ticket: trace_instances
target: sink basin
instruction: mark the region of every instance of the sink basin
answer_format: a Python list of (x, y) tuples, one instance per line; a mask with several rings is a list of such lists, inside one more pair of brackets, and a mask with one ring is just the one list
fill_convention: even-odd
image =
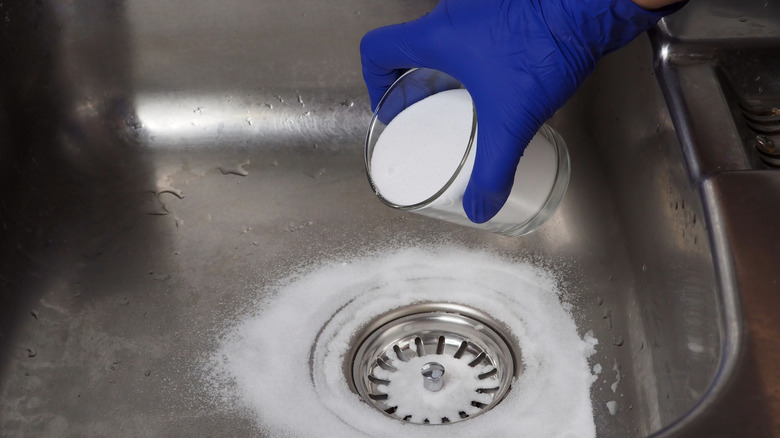
[[(557, 213), (544, 227), (526, 237), (508, 238), (385, 208), (370, 190), (363, 167), (362, 145), (371, 112), (360, 74), (358, 41), (368, 29), (417, 17), (436, 5), (433, 1), (371, 2), (347, 0), (334, 5), (308, 0), (252, 2), (158, 1), (144, 0), (59, 2), (40, 0), (31, 5), (0, 4), (0, 50), (4, 59), (0, 115), (0, 428), (6, 436), (245, 436), (262, 433), (262, 426), (244, 415), (214, 409), (198, 378), (200, 360), (214, 350), (220, 330), (258, 298), (257, 291), (304, 265), (404, 242), (425, 246), (443, 241), (536, 261), (559, 273), (581, 334), (591, 330), (600, 343), (590, 361), (605, 368), (590, 390), (598, 436), (689, 435), (711, 406), (729, 402), (724, 386), (735, 374), (744, 336), (738, 292), (729, 281), (732, 263), (723, 248), (721, 215), (707, 193), (721, 193), (718, 182), (703, 186), (692, 175), (653, 67), (654, 47), (645, 36), (604, 60), (574, 98), (548, 122), (567, 140), (572, 168), (570, 187)], [(610, 387), (619, 371), (621, 378), (616, 391)], [(609, 401), (618, 401), (618, 410), (610, 414)]]

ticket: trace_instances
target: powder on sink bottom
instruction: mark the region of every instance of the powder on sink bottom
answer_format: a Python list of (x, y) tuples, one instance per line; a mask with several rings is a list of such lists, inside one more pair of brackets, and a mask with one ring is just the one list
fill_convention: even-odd
[[(398, 370), (392, 373), (378, 368), (374, 373), (375, 377), (391, 381), (389, 385), (378, 385), (379, 391), (388, 395), (388, 402), (397, 407), (395, 415), (400, 418), (413, 417), (409, 420), (414, 423), (422, 423), (425, 418), (435, 423), (440, 423), (441, 418), (458, 419), (462, 411), (471, 416), (479, 413), (481, 409), (471, 404), (472, 400), (486, 405), (492, 401), (491, 395), (477, 393), (478, 389), (486, 387), (485, 381), (479, 379), (479, 375), (492, 369), (490, 365), (477, 365), (472, 367), (468, 364), (476, 358), (466, 353), (460, 360), (450, 355), (442, 355), (413, 357), (406, 362), (395, 360), (390, 363)], [(432, 360), (444, 367), (445, 371), (443, 387), (435, 393), (424, 388), (421, 372), (422, 366)]]
[[(338, 436), (343, 437), (455, 437), (459, 436), (528, 437), (592, 437), (596, 435), (589, 390), (594, 379), (587, 362), (597, 342), (589, 335), (579, 338), (573, 318), (562, 306), (556, 280), (550, 273), (525, 263), (513, 262), (486, 253), (448, 246), (427, 249), (415, 248), (397, 249), (373, 256), (322, 264), (305, 273), (286, 279), (274, 287), (260, 291), (262, 298), (252, 311), (224, 333), (205, 370), (206, 380), (221, 403), (216, 407), (254, 418), (263, 434), (276, 437)], [(482, 310), (508, 327), (521, 349), (523, 369), (504, 400), (490, 411), (461, 422), (435, 426), (409, 424), (389, 417), (360, 399), (349, 388), (342, 368), (354, 334), (373, 318), (392, 309), (423, 301), (459, 303)], [(429, 409), (449, 408), (444, 404)]]

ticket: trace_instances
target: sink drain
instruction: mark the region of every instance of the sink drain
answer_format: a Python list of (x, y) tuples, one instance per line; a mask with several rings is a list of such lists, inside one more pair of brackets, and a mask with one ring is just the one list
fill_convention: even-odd
[(461, 305), (428, 303), (411, 306), (388, 313), (369, 324), (358, 338), (345, 370), (352, 375), (347, 379), (363, 400), (390, 416), (415, 424), (447, 424), (469, 419), (494, 407), (504, 398), (518, 372), (519, 362), (515, 358), (519, 351), (508, 342), (509, 337), (501, 334), (501, 325), (482, 312)]

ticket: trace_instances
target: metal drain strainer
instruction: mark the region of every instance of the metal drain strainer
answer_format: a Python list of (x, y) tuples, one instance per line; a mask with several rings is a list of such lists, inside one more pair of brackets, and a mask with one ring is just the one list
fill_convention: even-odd
[(422, 424), (442, 424), (460, 421), (473, 417), (492, 408), (500, 402), (509, 390), (514, 377), (519, 371), (519, 363), (515, 358), (519, 354), (499, 331), (501, 326), (486, 314), (464, 306), (449, 304), (422, 304), (394, 311), (375, 321), (364, 330), (351, 357), (351, 365), (344, 368), (352, 373), (347, 380), (354, 384), (354, 390), (367, 402), (388, 415), (411, 423)]

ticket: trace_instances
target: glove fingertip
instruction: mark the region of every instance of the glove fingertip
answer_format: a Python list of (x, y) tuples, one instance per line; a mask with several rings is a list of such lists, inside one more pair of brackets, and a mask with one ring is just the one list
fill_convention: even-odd
[(463, 198), (463, 207), (468, 218), (475, 223), (483, 223), (489, 221), (502, 209), (510, 195), (518, 162), (523, 153), (527, 141), (519, 140), (504, 129), (502, 123), (492, 123), (495, 119), (494, 114), (489, 113), (480, 123), (477, 141), (476, 157), (470, 179)]
[(507, 198), (497, 194), (489, 193), (476, 189), (473, 184), (469, 184), (464, 194), (463, 201), (463, 208), (469, 220), (475, 223), (480, 224), (487, 222), (495, 216), (501, 209), (505, 203)]
[(411, 64), (407, 54), (403, 50), (401, 25), (391, 25), (371, 30), (362, 37), (360, 44), (360, 49), (363, 77), (367, 87), (372, 111), (375, 111), (384, 94), (400, 75), (407, 66)]

